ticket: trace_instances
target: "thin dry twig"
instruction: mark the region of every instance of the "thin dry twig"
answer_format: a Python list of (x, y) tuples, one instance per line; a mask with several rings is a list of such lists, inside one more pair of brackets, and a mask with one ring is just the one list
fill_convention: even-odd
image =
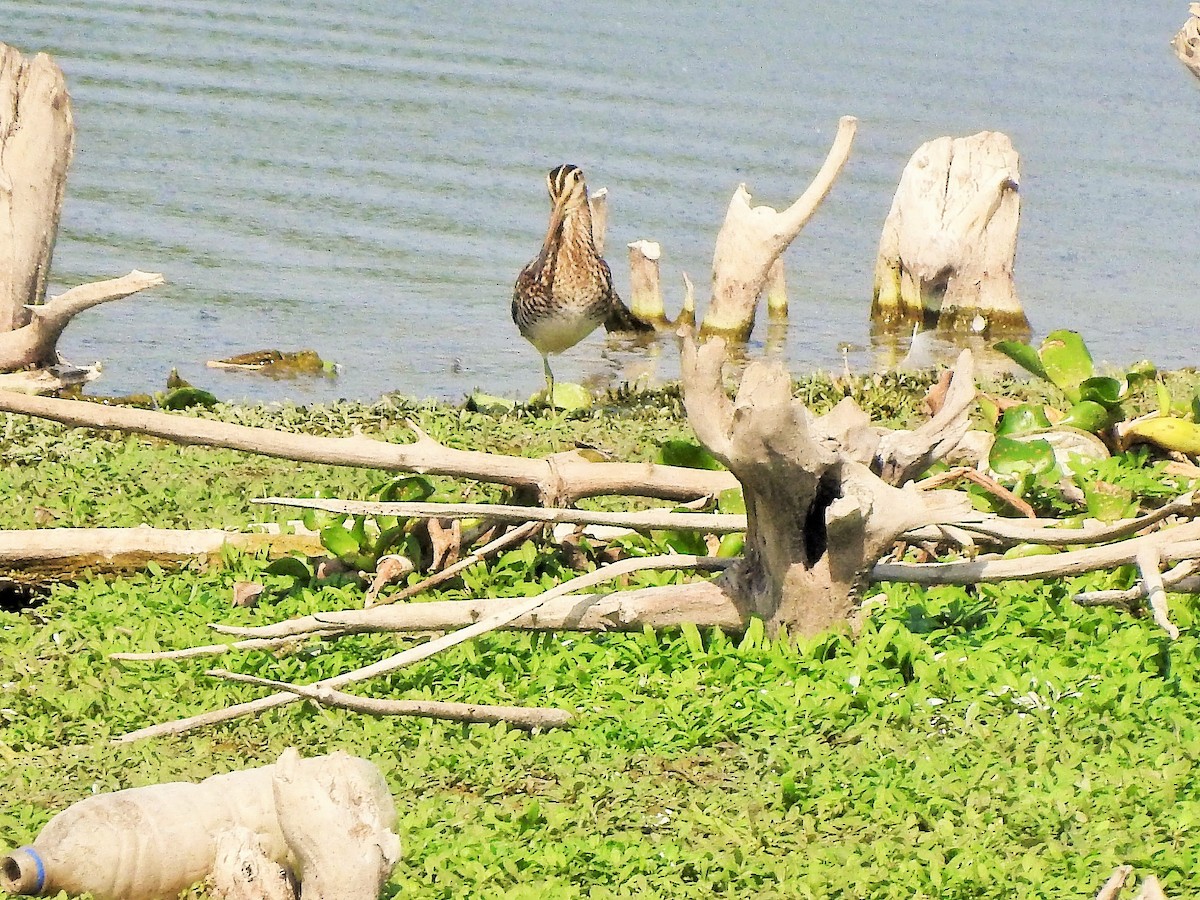
[[(428, 658), (444, 650), (499, 628), (537, 609), (549, 601), (608, 581), (619, 576), (652, 569), (679, 569), (705, 567), (713, 558), (679, 554), (626, 559), (570, 580), (536, 597), (518, 601), (485, 619), (370, 665), (314, 683), (313, 687), (334, 688), (386, 674)], [(163, 723), (134, 731), (114, 739), (114, 743), (126, 743), (149, 737), (184, 733), (194, 729), (265, 711), (294, 701), (298, 697), (292, 692), (280, 692), (266, 697), (170, 722)], [(729, 560), (717, 559), (723, 568)]]
[(308, 508), (349, 515), (385, 515), (410, 518), (482, 518), (511, 523), (527, 522), (622, 526), (640, 530), (657, 529), (689, 530), (715, 534), (724, 534), (746, 531), (746, 516), (737, 514), (678, 512), (667, 510), (651, 510), (635, 512), (604, 512), (566, 508), (536, 507), (496, 504), (355, 501), (333, 499), (269, 497), (252, 502), (302, 508)]
[(504, 534), (472, 552), (466, 557), (414, 585), (407, 587), (393, 595), (381, 598), (377, 595), (368, 598), (367, 607), (383, 605), (407, 600), (454, 578), (461, 572), (478, 562), (482, 561), (506, 548), (519, 543), (535, 535), (544, 525), (540, 522), (529, 522)]
[(1179, 630), (1170, 620), (1165, 587), (1160, 566), (1162, 561), (1158, 547), (1146, 546), (1139, 549), (1135, 558), (1155, 622), (1166, 631), (1172, 640), (1179, 638)]
[(989, 476), (972, 467), (962, 465), (914, 483), (922, 490), (930, 490), (961, 479), (970, 481), (981, 487), (1028, 518), (1037, 519), (1036, 513), (1032, 506)]
[(389, 700), (363, 697), (333, 689), (305, 686), (217, 669), (212, 669), (205, 674), (233, 681), (280, 689), (327, 707), (339, 708), (374, 716), (415, 716), (470, 723), (493, 724), (504, 722), (512, 726), (524, 729), (565, 727), (574, 718), (570, 712), (555, 708), (491, 705), (425, 700)]

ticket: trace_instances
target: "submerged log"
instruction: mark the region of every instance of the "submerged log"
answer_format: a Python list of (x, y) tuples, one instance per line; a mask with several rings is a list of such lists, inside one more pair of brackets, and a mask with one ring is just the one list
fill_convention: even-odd
[(1198, 78), (1200, 78), (1200, 3), (1190, 3), (1190, 10), (1191, 16), (1172, 40), (1171, 45), (1180, 61)]
[(922, 144), (905, 168), (883, 229), (876, 265), (871, 318), (874, 329), (908, 331), (914, 326), (954, 333), (1003, 333), (1028, 332), (1029, 324), (1016, 293), (1013, 275), (1019, 218), (1019, 158), (1008, 137), (998, 132), (982, 132), (966, 138), (942, 138)]
[(713, 263), (712, 298), (702, 324), (702, 336), (718, 335), (739, 342), (747, 342), (753, 328), (757, 303), (764, 290), (772, 266), (812, 217), (830, 190), (848, 158), (857, 125), (855, 117), (841, 118), (834, 142), (822, 167), (804, 194), (786, 210), (780, 212), (765, 206), (752, 207), (745, 185), (739, 185), (730, 203), (725, 220), (716, 240)]

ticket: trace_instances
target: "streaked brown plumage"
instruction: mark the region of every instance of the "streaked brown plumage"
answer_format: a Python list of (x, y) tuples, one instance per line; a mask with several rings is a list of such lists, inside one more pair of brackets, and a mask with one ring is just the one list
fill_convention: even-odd
[(609, 266), (597, 251), (593, 240), (591, 216), (583, 173), (576, 165), (559, 165), (548, 174), (547, 181), (552, 207), (547, 232), (539, 255), (523, 268), (515, 283), (512, 304), (512, 316), (521, 334), (542, 354), (549, 398), (553, 402), (553, 376), (547, 356), (569, 349), (602, 324), (610, 332), (649, 332), (653, 327), (635, 318), (614, 290)]

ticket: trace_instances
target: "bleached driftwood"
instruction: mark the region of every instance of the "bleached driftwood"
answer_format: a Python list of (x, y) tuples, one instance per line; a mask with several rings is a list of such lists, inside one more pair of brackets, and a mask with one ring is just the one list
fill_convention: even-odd
[(789, 308), (784, 261), (784, 257), (780, 255), (771, 266), (768, 273), (766, 289), (766, 302), (769, 319), (773, 321), (783, 321), (787, 319)]
[(214, 837), (215, 859), (208, 880), (209, 893), (216, 900), (297, 900), (297, 885), (286, 869), (267, 854), (260, 839), (251, 829), (239, 826), (222, 831)]
[(123, 298), (151, 287), (162, 285), (164, 281), (162, 274), (134, 271), (122, 277), (78, 286), (52, 298), (48, 303), (29, 308), (27, 323), (13, 331), (0, 333), (0, 369), (11, 370), (29, 367), (47, 367), (57, 363), (56, 344), (63, 331), (72, 318), (82, 311), (105, 302)]
[(338, 514), (371, 516), (386, 515), (407, 518), (484, 518), (500, 522), (521, 524), (531, 522), (618, 526), (634, 530), (673, 529), (720, 535), (744, 531), (747, 517), (737, 514), (678, 512), (671, 510), (652, 510), (625, 512), (608, 512), (567, 508), (534, 507), (499, 504), (402, 502), (357, 501), (319, 498), (298, 498), (270, 497), (254, 500), (258, 503), (321, 510)]
[[(387, 674), (430, 657), (444, 650), (503, 627), (524, 616), (532, 614), (551, 601), (626, 574), (651, 569), (682, 569), (726, 566), (726, 560), (684, 555), (624, 559), (597, 571), (585, 574), (534, 597), (511, 601), (491, 616), (370, 665), (316, 682), (310, 688), (336, 689), (348, 684)], [(247, 715), (254, 715), (299, 699), (291, 691), (282, 691), (265, 697), (190, 717), (137, 730), (116, 738), (114, 743), (126, 743), (150, 737), (181, 733)], [(381, 607), (371, 612), (383, 612), (389, 607)]]
[(607, 201), (608, 191), (605, 186), (589, 193), (588, 204), (591, 216), (593, 243), (599, 256), (603, 256), (605, 243), (608, 214), (608, 206)]
[[(58, 363), (56, 343), (71, 317), (88, 308), (163, 283), (162, 276), (134, 271), (123, 278), (79, 286), (45, 303), (51, 262), (74, 144), (74, 128), (70, 100), (61, 68), (43, 53), (28, 61), (15, 49), (0, 42), (0, 372), (11, 373), (21, 369), (51, 367)], [(79, 381), (50, 375), (22, 381), (20, 390), (54, 390)]]
[(953, 377), (962, 386), (930, 422), (913, 432), (882, 437), (854, 402), (847, 400), (817, 419), (791, 393), (791, 378), (780, 363), (755, 362), (746, 369), (734, 402), (725, 395), (722, 367), (725, 356), (724, 340), (715, 338), (698, 345), (685, 336), (682, 363), (685, 405), (700, 442), (735, 474), (742, 486), (747, 512), (745, 555), (716, 581), (740, 607), (765, 619), (770, 634), (786, 627), (791, 634), (812, 635), (850, 621), (857, 608), (858, 595), (870, 577), (873, 563), (884, 555), (906, 530), (932, 524), (951, 524), (970, 515), (967, 496), (951, 491), (926, 491), (902, 486), (963, 437), (974, 390), (970, 352), (963, 351)]
[(418, 439), (410, 444), (395, 444), (360, 436), (336, 438), (301, 435), (160, 412), (0, 392), (0, 411), (42, 417), (73, 426), (144, 434), (188, 445), (216, 446), (305, 462), (471, 478), (534, 491), (545, 506), (564, 506), (583, 497), (611, 494), (689, 500), (738, 487), (731, 473), (640, 463), (594, 462), (574, 452), (537, 459), (447, 448), (410, 424)]
[(659, 262), (661, 257), (661, 248), (658, 243), (646, 240), (639, 240), (628, 244), (630, 272), (630, 311), (639, 319), (661, 328), (668, 326), (660, 280)]
[(808, 188), (795, 203), (781, 213), (766, 206), (750, 207), (751, 197), (744, 184), (738, 186), (729, 205), (725, 220), (716, 239), (712, 272), (712, 298), (703, 320), (702, 335), (718, 335), (737, 342), (748, 341), (753, 327), (757, 302), (765, 287), (771, 267), (812, 217), (830, 191), (849, 155), (857, 124), (856, 118), (847, 116), (840, 119), (837, 133), (826, 160)]
[(70, 100), (61, 68), (46, 54), (38, 54), (28, 61), (13, 47), (0, 43), (0, 249), (0, 333), (19, 329), (29, 321), (29, 307), (43, 302), (49, 278), (51, 256), (57, 234), (68, 169), (74, 148), (74, 128)]
[(219, 529), (184, 530), (137, 527), (133, 528), (49, 528), (22, 530), (0, 530), (0, 566), (27, 570), (57, 570), (67, 567), (75, 569), (86, 567), (101, 571), (117, 571), (138, 568), (151, 561), (173, 561), (217, 554), (226, 546), (252, 553), (266, 549), (278, 554), (323, 552), (318, 536), (309, 535), (274, 535), (223, 531)]
[(1013, 275), (1019, 220), (1019, 158), (1007, 136), (998, 132), (983, 132), (964, 138), (943, 137), (921, 145), (905, 167), (882, 233), (876, 265), (871, 320), (874, 328), (907, 332), (914, 326), (956, 333), (997, 333), (1028, 332), (1029, 324), (1016, 293)]
[(1200, 3), (1191, 3), (1189, 8), (1190, 12), (1190, 17), (1175, 36), (1171, 43), (1173, 50), (1177, 56), (1193, 75), (1200, 79)]
[(403, 716), (422, 717), (476, 724), (497, 724), (502, 722), (514, 727), (528, 730), (566, 727), (574, 717), (568, 711), (552, 708), (486, 705), (425, 700), (392, 700), (363, 697), (327, 688), (314, 688), (217, 669), (206, 674), (232, 681), (279, 689), (328, 707), (348, 710), (374, 716)]

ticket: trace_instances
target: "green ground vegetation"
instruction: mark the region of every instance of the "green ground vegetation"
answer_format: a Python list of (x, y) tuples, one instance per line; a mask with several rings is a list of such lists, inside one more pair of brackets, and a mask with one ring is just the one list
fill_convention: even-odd
[[(1172, 643), (1151, 622), (1070, 603), (1072, 589), (1131, 584), (1129, 570), (1058, 582), (927, 590), (900, 584), (880, 589), (859, 641), (835, 634), (801, 642), (768, 641), (757, 626), (738, 636), (693, 627), (660, 634), (494, 634), (355, 689), (370, 696), (558, 706), (577, 712), (575, 726), (548, 734), (411, 719), (375, 719), (300, 703), (186, 736), (113, 746), (110, 739), (129, 730), (261, 695), (259, 690), (205, 677), (212, 660), (141, 664), (112, 662), (108, 653), (210, 644), (209, 622), (261, 623), (310, 612), (361, 605), (361, 587), (266, 574), (264, 558), (227, 553), (222, 559), (119, 577), (88, 575), (54, 585), (37, 608), (0, 614), (0, 845), (29, 843), (53, 813), (92, 793), (270, 763), (289, 744), (310, 755), (341, 748), (377, 762), (395, 794), (404, 856), (387, 887), (388, 897), (1089, 898), (1120, 862), (1160, 876), (1170, 897), (1200, 896), (1200, 659), (1193, 597), (1171, 598), (1181, 638)], [(10, 416), (2, 422), (0, 526), (238, 526), (296, 515), (247, 503), (268, 494), (372, 497), (384, 475), (80, 431)], [(391, 399), (370, 406), (217, 408), (196, 414), (313, 433), (365, 432), (404, 441), (408, 417), (449, 445), (537, 455), (581, 440), (625, 458), (652, 459), (663, 442), (691, 438), (675, 394), (623, 395), (578, 419), (518, 409), (501, 417)], [(265, 677), (307, 682), (374, 661), (413, 641), (395, 636), (358, 636), (333, 643), (311, 642), (278, 654), (231, 654), (220, 665)], [(474, 569), (433, 597), (531, 595), (573, 575), (555, 550), (527, 545)], [(798, 384), (797, 394), (819, 411), (850, 392), (879, 420), (896, 425), (916, 418), (923, 381), (891, 377), (843, 383), (816, 378)], [(232, 585), (258, 579), (267, 589), (257, 610), (230, 606)], [(491, 499), (496, 489), (438, 479), (436, 497)], [(657, 535), (630, 542), (629, 552), (660, 552), (672, 537)], [(657, 573), (630, 582), (653, 585), (680, 575)], [(1158, 476), (1145, 459), (1132, 465)]]

